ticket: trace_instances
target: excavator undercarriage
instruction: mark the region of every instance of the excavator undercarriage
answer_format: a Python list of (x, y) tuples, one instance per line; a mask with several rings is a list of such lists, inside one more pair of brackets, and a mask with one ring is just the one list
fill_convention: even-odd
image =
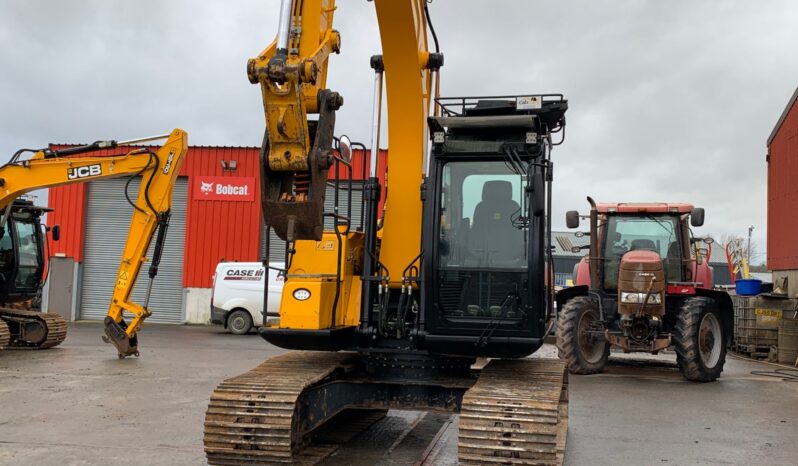
[(65, 339), (67, 331), (66, 321), (59, 315), (42, 313), (37, 311), (1, 307), (0, 312), (0, 348), (13, 349), (47, 349), (58, 345)]
[[(366, 360), (355, 353), (304, 352), (294, 351), (266, 361), (251, 371), (224, 381), (212, 394), (205, 421), (205, 450), (210, 464), (276, 464), (312, 463), (323, 459), (331, 450), (313, 444), (314, 432), (338, 416), (356, 410), (372, 414), (390, 409), (425, 410), (460, 413), (458, 449), (460, 464), (562, 464), (567, 430), (567, 376), (561, 361), (545, 359), (494, 360), (480, 366), (463, 365), (462, 361), (428, 359), (428, 363), (446, 365), (421, 367), (406, 359), (379, 358), (386, 371), (383, 376), (371, 374), (365, 367)], [(404, 370), (433, 372), (436, 377), (400, 378), (396, 364), (405, 364)]]

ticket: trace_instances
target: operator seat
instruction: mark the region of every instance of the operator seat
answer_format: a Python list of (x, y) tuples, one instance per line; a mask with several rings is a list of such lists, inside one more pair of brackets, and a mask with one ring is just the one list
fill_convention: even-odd
[(630, 250), (649, 250), (657, 252), (656, 244), (651, 240), (647, 239), (636, 239), (631, 242)]
[[(478, 263), (482, 265), (510, 265), (523, 258), (523, 232), (513, 226), (511, 218), (520, 214), (520, 205), (512, 199), (512, 182), (501, 180), (492, 180), (484, 183), (481, 202), (475, 207), (473, 225), (470, 234), (470, 243), (472, 252), (478, 259)], [(483, 260), (487, 257), (487, 263)]]

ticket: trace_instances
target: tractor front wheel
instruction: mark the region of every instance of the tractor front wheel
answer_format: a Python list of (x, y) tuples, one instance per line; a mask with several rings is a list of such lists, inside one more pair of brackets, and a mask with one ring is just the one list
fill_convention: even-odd
[(580, 296), (569, 300), (563, 307), (559, 316), (556, 338), (560, 357), (566, 361), (569, 371), (574, 374), (593, 374), (602, 372), (607, 362), (610, 351), (610, 345), (600, 333), (603, 328), (596, 301), (588, 297)]
[(674, 344), (677, 356), (678, 365), (684, 377), (690, 381), (707, 382), (716, 380), (721, 374), (725, 361), (726, 351), (725, 338), (721, 316), (714, 301), (705, 297), (688, 298), (683, 304), (676, 327)]

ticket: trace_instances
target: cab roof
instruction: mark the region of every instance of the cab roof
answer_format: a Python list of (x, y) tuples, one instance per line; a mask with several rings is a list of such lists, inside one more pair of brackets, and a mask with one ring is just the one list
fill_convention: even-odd
[(694, 208), (693, 204), (685, 203), (655, 203), (597, 203), (596, 208), (599, 213), (663, 213), (686, 214), (691, 213)]

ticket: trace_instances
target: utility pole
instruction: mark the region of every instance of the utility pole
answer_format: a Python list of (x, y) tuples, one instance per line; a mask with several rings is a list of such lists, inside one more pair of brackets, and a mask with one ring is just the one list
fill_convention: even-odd
[(747, 257), (747, 261), (750, 268), (751, 262), (751, 243), (752, 231), (754, 230), (754, 226), (752, 224), (748, 229), (748, 236)]

